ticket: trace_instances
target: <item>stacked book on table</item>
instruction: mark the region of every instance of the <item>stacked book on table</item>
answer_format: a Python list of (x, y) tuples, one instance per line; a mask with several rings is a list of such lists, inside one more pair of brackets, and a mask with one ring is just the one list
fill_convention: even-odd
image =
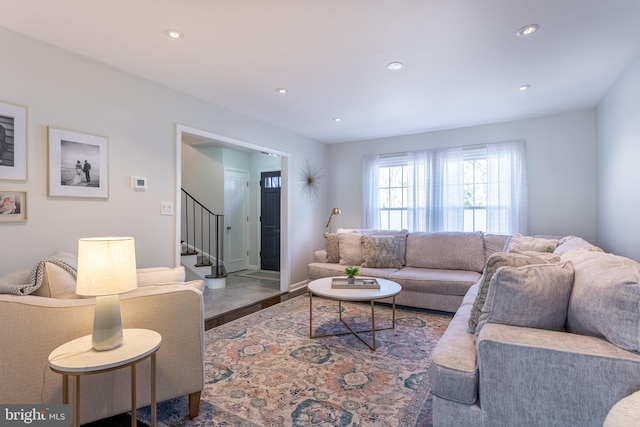
[(331, 288), (334, 289), (380, 289), (380, 285), (375, 278), (360, 277), (356, 277), (353, 283), (348, 283), (348, 278), (344, 277), (339, 277), (337, 278), (332, 278)]

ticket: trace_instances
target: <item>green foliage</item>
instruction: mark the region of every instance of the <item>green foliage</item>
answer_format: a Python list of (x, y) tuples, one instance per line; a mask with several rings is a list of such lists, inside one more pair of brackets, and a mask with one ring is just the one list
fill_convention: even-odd
[(355, 266), (347, 266), (344, 271), (345, 274), (349, 277), (354, 277), (358, 275), (359, 271), (359, 267)]

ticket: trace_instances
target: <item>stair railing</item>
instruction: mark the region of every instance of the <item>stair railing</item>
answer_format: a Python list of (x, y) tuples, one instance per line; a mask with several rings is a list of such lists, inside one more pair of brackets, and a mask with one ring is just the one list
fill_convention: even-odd
[(226, 270), (224, 266), (224, 215), (214, 213), (207, 208), (182, 188), (182, 200), (181, 204), (182, 214), (182, 220), (181, 229), (182, 241), (185, 245), (181, 253), (183, 255), (193, 255), (198, 254), (196, 267), (205, 266), (211, 266), (211, 274), (204, 277), (209, 278), (219, 278), (226, 277)]

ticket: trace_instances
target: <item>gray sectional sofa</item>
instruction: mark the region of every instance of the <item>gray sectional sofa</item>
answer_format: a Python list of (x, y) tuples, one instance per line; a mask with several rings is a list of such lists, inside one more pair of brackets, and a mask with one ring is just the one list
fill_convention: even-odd
[[(388, 278), (402, 284), (403, 290), (396, 298), (397, 304), (454, 312), (451, 323), (433, 351), (429, 369), (434, 427), (475, 426), (502, 427), (636, 425), (633, 421), (610, 423), (618, 415), (612, 408), (632, 399), (638, 400), (640, 388), (640, 262), (605, 252), (575, 235), (561, 238), (486, 235), (482, 233), (409, 233), (405, 231), (341, 230), (334, 235), (327, 235), (327, 249), (316, 252), (316, 262), (308, 265), (309, 279), (341, 275), (346, 265), (361, 265), (361, 275)], [(640, 420), (639, 408), (624, 411), (624, 420)]]
[(469, 233), (459, 232), (427, 233), (415, 232), (409, 233), (405, 230), (394, 231), (362, 229), (339, 229), (336, 234), (326, 234), (326, 248), (315, 252), (315, 262), (308, 264), (307, 270), (309, 280), (344, 275), (345, 266), (352, 265), (360, 266), (360, 274), (364, 276), (385, 278), (401, 284), (403, 290), (396, 298), (397, 304), (450, 312), (456, 312), (460, 306), (466, 293), (480, 278), (487, 258), (494, 252), (502, 250), (509, 237), (505, 235), (493, 235), (476, 232)]
[(630, 259), (604, 252), (580, 238), (569, 236), (558, 241), (558, 245), (544, 262), (522, 259), (541, 255), (529, 252), (525, 254), (496, 253), (489, 259), (481, 280), (470, 289), (448, 328), (432, 353), (430, 380), (433, 397), (433, 427), (470, 425), (475, 426), (601, 426), (614, 404), (640, 390), (640, 264)]

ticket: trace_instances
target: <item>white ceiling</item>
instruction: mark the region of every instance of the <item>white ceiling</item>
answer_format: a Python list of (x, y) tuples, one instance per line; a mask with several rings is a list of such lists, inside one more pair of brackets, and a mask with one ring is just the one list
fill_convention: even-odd
[[(0, 25), (230, 109), (259, 120), (323, 142), (334, 143), (488, 123), (539, 116), (594, 107), (625, 68), (640, 54), (640, 0), (267, 0), (0, 0)], [(523, 25), (537, 23), (541, 28), (531, 37), (518, 37), (515, 32)], [(184, 32), (183, 40), (171, 40), (163, 34), (170, 27)], [(386, 64), (392, 61), (404, 62), (403, 70), (387, 71)], [(522, 83), (533, 86), (526, 93), (516, 90)], [(281, 86), (289, 91), (283, 96), (275, 91)]]

